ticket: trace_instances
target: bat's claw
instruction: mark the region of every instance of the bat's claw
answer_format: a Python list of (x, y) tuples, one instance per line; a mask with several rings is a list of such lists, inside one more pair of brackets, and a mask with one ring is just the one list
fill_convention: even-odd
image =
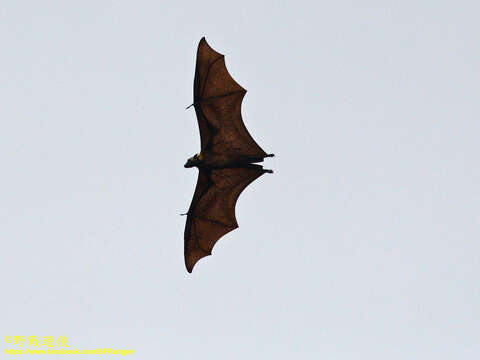
[(193, 106), (194, 104), (193, 103), (187, 107), (186, 107), (185, 111), (186, 110)]
[(269, 169), (264, 169), (264, 172), (267, 173), (273, 174), (273, 170)]
[(274, 154), (267, 154), (266, 157), (273, 157), (276, 155)]

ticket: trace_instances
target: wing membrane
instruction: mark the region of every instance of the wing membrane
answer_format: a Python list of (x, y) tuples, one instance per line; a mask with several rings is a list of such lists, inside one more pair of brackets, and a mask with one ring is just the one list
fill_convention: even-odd
[(267, 155), (255, 141), (249, 133), (244, 124), (241, 114), (241, 104), (247, 91), (233, 79), (226, 68), (224, 56), (211, 48), (203, 37), (198, 45), (194, 87), (194, 104), (200, 131), (202, 152), (207, 148), (214, 153), (255, 157), (263, 157)]
[(185, 263), (188, 271), (191, 272), (196, 262), (202, 258), (209, 255), (217, 241), (224, 235), (238, 227), (235, 215), (235, 206), (239, 196), (246, 187), (266, 171), (259, 165), (248, 165), (250, 166), (208, 170), (200, 169), (194, 196), (188, 212), (184, 238), (184, 245)]

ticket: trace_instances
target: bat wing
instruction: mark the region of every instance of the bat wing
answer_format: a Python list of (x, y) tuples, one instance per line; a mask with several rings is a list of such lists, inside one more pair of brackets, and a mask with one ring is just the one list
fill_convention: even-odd
[(235, 206), (240, 193), (252, 182), (267, 171), (262, 166), (250, 164), (249, 166), (206, 170), (200, 168), (195, 192), (188, 212), (184, 236), (184, 252), (187, 271), (192, 272), (194, 265), (203, 257), (210, 255), (215, 243), (224, 235), (238, 227), (235, 215)]
[(256, 143), (244, 125), (241, 114), (241, 103), (247, 91), (233, 79), (226, 68), (224, 56), (211, 48), (203, 37), (198, 45), (194, 85), (194, 105), (200, 131), (202, 152), (206, 149), (213, 153), (263, 158), (268, 154)]

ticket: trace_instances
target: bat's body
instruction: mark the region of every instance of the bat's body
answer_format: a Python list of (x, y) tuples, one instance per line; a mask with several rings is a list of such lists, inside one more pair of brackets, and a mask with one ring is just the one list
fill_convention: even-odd
[(212, 49), (202, 37), (198, 47), (194, 86), (194, 105), (200, 131), (201, 143), (201, 152), (187, 160), (185, 168), (196, 167), (200, 170), (194, 195), (188, 212), (184, 238), (185, 244), (185, 263), (188, 271), (191, 272), (196, 262), (203, 257), (210, 255), (213, 247), (220, 237), (238, 227), (235, 217), (235, 206), (239, 195), (249, 184), (263, 174), (274, 172), (254, 163), (262, 162), (264, 158), (274, 156), (263, 151), (253, 139), (246, 128), (241, 117), (241, 103), (247, 91), (236, 83), (227, 71), (223, 56)]
[[(247, 166), (255, 163), (262, 162), (265, 157), (273, 157), (273, 154), (268, 154), (262, 157), (257, 157), (237, 155), (221, 154), (217, 154), (207, 151), (197, 154), (187, 160), (187, 163), (183, 166), (187, 168), (193, 167), (197, 167), (205, 170), (212, 169), (218, 169), (230, 167), (238, 167)], [(265, 172), (273, 172), (270, 170), (265, 170)]]

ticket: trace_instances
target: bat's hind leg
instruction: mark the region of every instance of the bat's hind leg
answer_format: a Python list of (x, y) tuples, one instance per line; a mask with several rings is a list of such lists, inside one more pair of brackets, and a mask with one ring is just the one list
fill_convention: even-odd
[(241, 167), (247, 168), (254, 169), (261, 171), (264, 173), (273, 173), (273, 170), (268, 169), (264, 169), (262, 165), (255, 164), (250, 163), (246, 163), (241, 165)]
[(267, 154), (266, 156), (256, 157), (247, 157), (241, 162), (248, 163), (255, 163), (262, 162), (265, 160), (263, 159), (269, 157), (273, 157), (276, 155), (272, 154)]

